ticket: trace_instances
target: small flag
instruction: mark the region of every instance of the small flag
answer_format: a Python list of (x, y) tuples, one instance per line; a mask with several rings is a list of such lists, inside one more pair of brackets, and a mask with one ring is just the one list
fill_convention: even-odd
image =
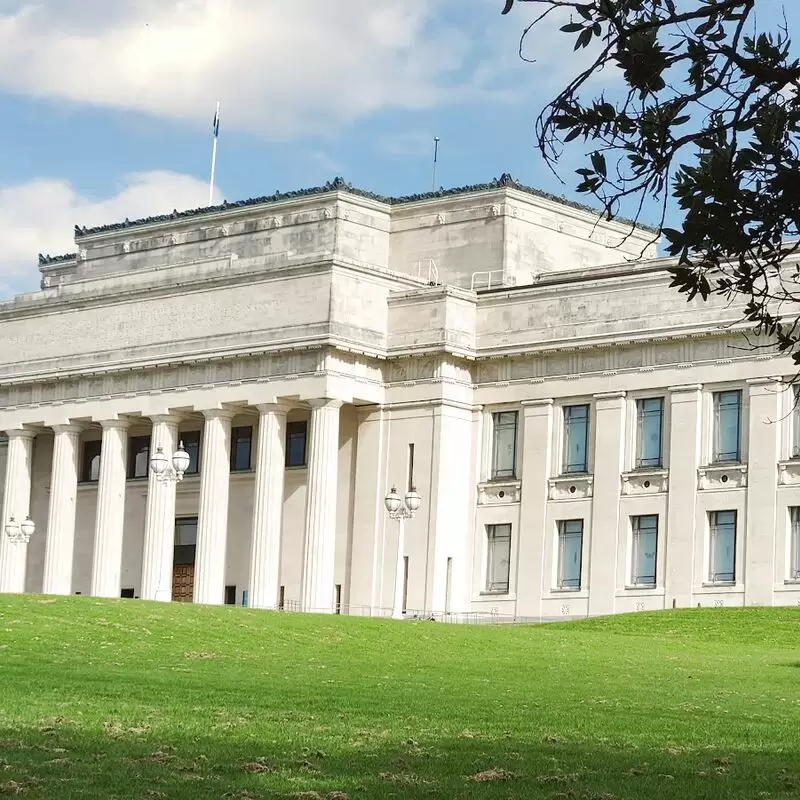
[(219, 117), (219, 109), (215, 113), (213, 123), (213, 129), (214, 137), (217, 138), (219, 134), (219, 126), (220, 122)]

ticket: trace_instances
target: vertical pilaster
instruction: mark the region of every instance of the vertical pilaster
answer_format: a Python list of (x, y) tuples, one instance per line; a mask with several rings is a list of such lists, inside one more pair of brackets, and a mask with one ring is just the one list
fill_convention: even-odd
[(249, 575), (249, 606), (255, 608), (273, 608), (277, 606), (280, 581), (281, 535), (282, 527), (284, 492), (286, 419), (289, 406), (282, 404), (266, 404), (257, 406), (260, 414), (258, 432), (251, 551)]
[(527, 616), (541, 615), (543, 593), (550, 589), (550, 582), (545, 573), (546, 537), (553, 534), (545, 529), (548, 497), (548, 480), (552, 474), (553, 399), (543, 399), (523, 403), (523, 446), (521, 468), (521, 501), (518, 552), (516, 569), (517, 605), (518, 612)]
[(224, 601), (228, 510), (230, 471), (230, 450), (231, 422), (235, 412), (225, 409), (203, 411), (205, 419), (201, 465), (201, 481), (193, 601), (197, 603), (222, 605)]
[(594, 448), (592, 519), (588, 586), (589, 592), (588, 615), (610, 614), (615, 612), (615, 605), (620, 504), (620, 494), (625, 438), (625, 392), (615, 392), (595, 395)]
[(5, 533), (5, 525), (12, 516), (19, 525), (27, 518), (30, 512), (31, 478), (33, 443), (35, 433), (28, 430), (18, 429), (7, 431), (8, 444), (2, 510), (2, 519), (0, 519), (0, 593), (23, 593), (25, 589), (25, 579), (28, 544), (10, 542)]
[(43, 594), (67, 595), (71, 594), (76, 515), (76, 504), (81, 427), (77, 425), (53, 425), (54, 438), (47, 533), (44, 565)]
[(745, 605), (773, 605), (773, 593), (775, 581), (777, 464), (780, 451), (780, 402), (783, 388), (777, 378), (749, 380), (749, 419), (746, 527), (739, 535), (745, 534), (743, 570), (737, 569), (737, 579), (744, 578), (745, 592)]
[[(175, 528), (175, 483), (171, 481), (159, 481), (153, 471), (149, 469), (142, 571), (141, 598), (169, 602), (172, 596), (172, 575)], [(151, 456), (159, 446), (170, 460), (178, 445), (178, 431), (180, 417), (172, 415), (155, 415), (150, 418), (153, 424), (150, 445)]]
[(120, 594), (126, 479), (126, 466), (129, 422), (125, 420), (107, 420), (101, 422), (102, 436), (93, 557), (91, 585), (92, 596), (118, 598)]
[(340, 401), (327, 399), (311, 400), (310, 442), (302, 587), (302, 610), (320, 613), (332, 613), (334, 604), (334, 582), (338, 469)]
[(659, 547), (664, 546), (666, 558), (665, 587), (667, 608), (674, 602), (677, 607), (689, 607), (692, 602), (694, 580), (695, 518), (701, 439), (702, 405), (701, 385), (691, 385), (670, 387), (669, 487), (666, 533), (659, 532)]

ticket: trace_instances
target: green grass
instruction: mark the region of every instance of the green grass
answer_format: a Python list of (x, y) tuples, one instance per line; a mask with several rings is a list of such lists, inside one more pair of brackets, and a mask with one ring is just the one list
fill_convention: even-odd
[(703, 610), (625, 616), (552, 626), (484, 627), (337, 618), (81, 598), (25, 597), (0, 597), (0, 794), (39, 798), (226, 798), (319, 797), (404, 798), (541, 798), (587, 800), (635, 798), (797, 798), (800, 787), (800, 609)]

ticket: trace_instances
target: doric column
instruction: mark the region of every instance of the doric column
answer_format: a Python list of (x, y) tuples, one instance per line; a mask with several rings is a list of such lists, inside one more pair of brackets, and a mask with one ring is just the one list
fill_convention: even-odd
[(118, 598), (120, 594), (126, 479), (126, 465), (129, 421), (125, 420), (109, 420), (101, 422), (102, 436), (91, 585), (91, 596)]
[(2, 519), (0, 519), (0, 593), (23, 593), (25, 588), (27, 545), (22, 543), (12, 543), (5, 534), (5, 525), (12, 516), (19, 525), (28, 517), (30, 510), (31, 476), (33, 441), (36, 433), (26, 430), (7, 430), (8, 444), (2, 511)]
[(76, 503), (81, 426), (68, 424), (53, 426), (54, 438), (47, 533), (44, 564), (43, 593), (65, 595), (71, 594), (76, 514)]
[[(171, 481), (160, 481), (153, 471), (149, 469), (141, 588), (140, 597), (144, 599), (169, 602), (171, 598), (175, 527), (175, 483)], [(178, 429), (180, 417), (172, 415), (157, 415), (150, 418), (153, 423), (150, 446), (151, 456), (159, 445), (169, 461), (178, 446)]]
[(312, 410), (310, 429), (310, 442), (302, 584), (302, 610), (320, 613), (332, 613), (334, 604), (334, 581), (338, 469), (339, 431), (339, 410), (342, 405), (340, 401), (325, 399), (311, 401)]
[(232, 410), (204, 410), (205, 421), (201, 467), (201, 479), (193, 599), (195, 603), (218, 604), (224, 603), (224, 593), (230, 466), (230, 445)]
[(697, 500), (697, 478), (700, 456), (702, 409), (701, 385), (690, 385), (670, 387), (669, 486), (666, 537), (660, 537), (665, 547), (665, 587), (667, 608), (674, 601), (677, 607), (689, 607), (693, 600), (694, 573), (695, 519)]
[(617, 561), (619, 530), (621, 475), (623, 464), (625, 433), (625, 392), (612, 392), (595, 395), (595, 416), (594, 475), (588, 582), (589, 597), (588, 610), (590, 615), (609, 614), (615, 612), (615, 593), (617, 581)]
[(288, 406), (281, 404), (265, 404), (257, 407), (260, 413), (256, 462), (255, 486), (249, 578), (249, 605), (254, 608), (272, 608), (277, 607), (280, 575), (281, 538), (284, 492), (286, 419)]
[(743, 569), (736, 567), (736, 582), (745, 584), (745, 606), (757, 605), (772, 606), (774, 600), (777, 508), (776, 510), (776, 478), (780, 449), (781, 412), (780, 405), (783, 388), (778, 378), (749, 379), (749, 418), (746, 526), (740, 524), (739, 536), (745, 535), (743, 551)]

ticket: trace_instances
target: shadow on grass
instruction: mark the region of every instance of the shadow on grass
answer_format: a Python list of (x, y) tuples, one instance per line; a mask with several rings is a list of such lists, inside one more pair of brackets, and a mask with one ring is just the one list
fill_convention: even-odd
[(666, 746), (662, 749), (578, 745), (547, 736), (541, 742), (523, 743), (505, 735), (488, 738), (466, 731), (452, 738), (423, 738), (392, 742), (356, 728), (335, 750), (318, 748), (312, 740), (295, 745), (281, 742), (279, 730), (269, 739), (235, 729), (230, 735), (189, 739), (178, 735), (168, 742), (137, 729), (86, 730), (68, 722), (58, 722), (38, 730), (0, 730), (0, 795), (69, 800), (76, 798), (156, 799), (161, 798), (228, 798), (235, 800), (296, 797), (305, 800), (359, 798), (547, 798), (551, 800), (620, 800), (624, 798), (717, 799), (797, 797), (800, 792), (800, 753), (729, 752), (710, 747), (692, 750)]

